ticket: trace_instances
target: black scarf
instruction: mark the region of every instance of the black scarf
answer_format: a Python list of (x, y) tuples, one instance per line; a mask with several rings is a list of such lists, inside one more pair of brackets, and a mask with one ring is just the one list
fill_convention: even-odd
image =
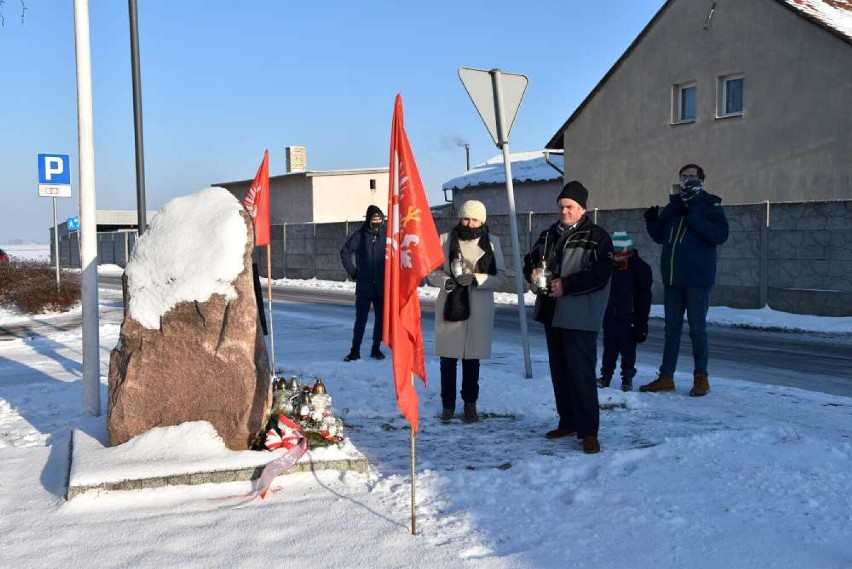
[[(497, 271), (487, 225), (483, 225), (477, 228), (472, 228), (458, 224), (452, 231), (449, 237), (449, 256), (450, 260), (461, 257), (460, 240), (467, 241), (478, 238), (478, 247), (483, 251), (483, 255), (478, 259), (474, 268), (474, 272), (492, 275), (496, 275)], [(444, 321), (454, 322), (466, 320), (470, 317), (469, 286), (459, 286), (449, 292), (444, 307)]]

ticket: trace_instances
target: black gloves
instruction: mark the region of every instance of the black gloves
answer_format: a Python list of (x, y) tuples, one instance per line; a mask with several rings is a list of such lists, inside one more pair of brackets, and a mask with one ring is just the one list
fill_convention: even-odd
[(471, 286), (475, 281), (474, 275), (470, 273), (466, 273), (455, 277), (455, 282), (460, 286)]
[(652, 206), (645, 210), (644, 215), (646, 222), (651, 223), (655, 222), (659, 218), (659, 214), (660, 206)]
[(451, 292), (460, 286), (470, 286), (476, 282), (473, 274), (463, 274), (454, 278), (450, 278), (445, 281), (444, 289), (447, 293)]
[(637, 344), (640, 344), (646, 341), (648, 334), (648, 327), (647, 322), (643, 324), (635, 324), (633, 331), (634, 338)]

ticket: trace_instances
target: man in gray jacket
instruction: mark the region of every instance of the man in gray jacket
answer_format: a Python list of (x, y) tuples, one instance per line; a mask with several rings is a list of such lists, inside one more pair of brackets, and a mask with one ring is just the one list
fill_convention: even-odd
[(593, 223), (586, 213), (588, 191), (579, 181), (572, 181), (565, 185), (557, 200), (559, 221), (543, 232), (525, 259), (524, 274), (538, 294), (535, 307), (535, 319), (544, 324), (553, 386), (559, 422), (557, 428), (547, 432), (545, 437), (553, 439), (575, 435), (581, 440), (584, 453), (596, 453), (601, 450), (598, 439), (599, 411), (596, 378), (597, 335), (601, 327), (608, 300), (612, 261), (612, 242), (608, 232)]

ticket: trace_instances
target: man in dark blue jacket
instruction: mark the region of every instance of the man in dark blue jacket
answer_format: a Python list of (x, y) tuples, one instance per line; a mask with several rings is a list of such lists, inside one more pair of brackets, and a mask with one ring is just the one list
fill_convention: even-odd
[(696, 164), (687, 164), (680, 169), (680, 193), (671, 195), (669, 203), (661, 211), (659, 206), (653, 206), (644, 212), (648, 233), (655, 242), (662, 244), (661, 271), (664, 289), (665, 335), (663, 359), (657, 379), (639, 388), (644, 392), (674, 391), (673, 378), (679, 353), (684, 311), (688, 320), (694, 360), (693, 385), (690, 396), (705, 396), (710, 390), (707, 372), (708, 350), (706, 327), (706, 315), (709, 308), (710, 293), (716, 277), (717, 247), (728, 239), (728, 223), (719, 197), (703, 190), (704, 170)]
[(383, 327), (383, 299), (386, 231), (383, 212), (376, 205), (371, 205), (367, 208), (365, 221), (361, 227), (350, 235), (340, 252), (340, 256), (344, 267), (350, 278), (356, 281), (356, 319), (354, 324), (352, 346), (350, 352), (343, 360), (351, 361), (360, 359), (360, 349), (371, 305), (374, 309), (374, 324), (371, 357), (377, 359), (386, 358), (380, 349)]

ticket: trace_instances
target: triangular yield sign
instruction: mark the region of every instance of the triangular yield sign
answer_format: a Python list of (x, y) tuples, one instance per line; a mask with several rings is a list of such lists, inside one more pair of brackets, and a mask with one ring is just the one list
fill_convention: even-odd
[[(499, 132), (495, 106), (496, 93), (493, 85), (491, 72), (485, 70), (463, 67), (459, 71), (459, 76), (464, 86), (496, 145), (507, 142), (512, 127), (528, 83), (527, 77), (520, 74), (500, 72), (504, 119), (503, 128), (504, 132)], [(504, 140), (500, 140), (501, 133)]]

